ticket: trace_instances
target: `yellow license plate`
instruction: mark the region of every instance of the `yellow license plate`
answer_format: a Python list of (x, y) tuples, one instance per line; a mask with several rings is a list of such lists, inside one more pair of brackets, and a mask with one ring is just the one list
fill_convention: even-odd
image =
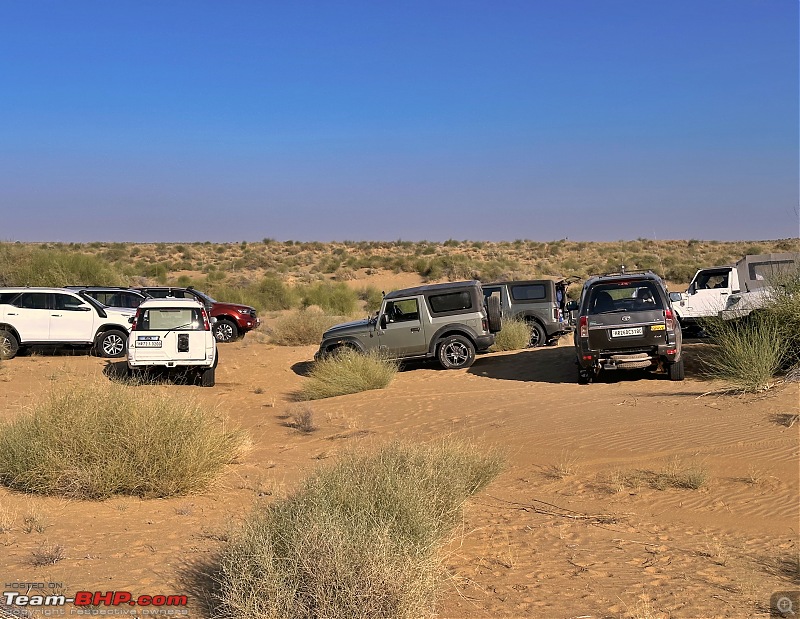
[(650, 328), (651, 331), (658, 331), (665, 330), (665, 325), (661, 324), (657, 325), (652, 325)]

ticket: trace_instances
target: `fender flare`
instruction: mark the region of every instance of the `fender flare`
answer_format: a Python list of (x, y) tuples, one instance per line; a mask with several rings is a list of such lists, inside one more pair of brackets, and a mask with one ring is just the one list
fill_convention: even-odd
[(356, 338), (349, 336), (345, 336), (340, 338), (333, 338), (323, 341), (320, 346), (320, 350), (326, 353), (335, 348), (342, 346), (347, 346), (355, 349), (361, 353), (366, 353), (367, 351), (361, 342)]
[(428, 351), (429, 355), (435, 356), (438, 347), (442, 340), (447, 335), (462, 335), (470, 339), (474, 347), (477, 341), (478, 335), (476, 331), (470, 327), (465, 325), (458, 325), (448, 324), (439, 328), (432, 336)]

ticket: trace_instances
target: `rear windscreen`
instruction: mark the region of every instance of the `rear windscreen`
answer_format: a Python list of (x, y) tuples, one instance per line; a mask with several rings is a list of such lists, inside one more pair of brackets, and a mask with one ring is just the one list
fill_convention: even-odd
[(143, 311), (141, 315), (137, 330), (204, 330), (205, 328), (200, 308), (151, 308)]
[(663, 310), (664, 308), (656, 283), (649, 281), (627, 281), (599, 284), (592, 288), (588, 302), (588, 314), (593, 315), (618, 311), (632, 311)]

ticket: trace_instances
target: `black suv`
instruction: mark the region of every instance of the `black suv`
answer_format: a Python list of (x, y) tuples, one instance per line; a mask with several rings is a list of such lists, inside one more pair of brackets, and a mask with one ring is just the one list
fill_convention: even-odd
[(648, 369), (667, 373), (670, 380), (679, 381), (684, 379), (684, 365), (682, 355), (682, 333), (663, 281), (653, 272), (623, 272), (594, 276), (584, 283), (579, 302), (572, 302), (567, 306), (567, 310), (578, 310), (577, 327), (574, 333), (574, 341), (579, 369), (579, 383), (588, 384), (604, 370)]
[(97, 301), (106, 307), (117, 308), (125, 308), (134, 309), (138, 307), (149, 295), (137, 291), (119, 287), (93, 286), (65, 286), (65, 288), (76, 292), (83, 297), (90, 297)]

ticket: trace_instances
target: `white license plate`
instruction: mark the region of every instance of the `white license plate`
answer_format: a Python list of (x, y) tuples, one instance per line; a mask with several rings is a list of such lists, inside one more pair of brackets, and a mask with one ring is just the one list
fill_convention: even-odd
[(158, 348), (162, 347), (162, 341), (158, 340), (141, 340), (135, 342), (135, 346), (143, 348), (149, 347), (154, 348)]
[(630, 336), (643, 335), (643, 327), (634, 327), (636, 328), (614, 329), (611, 330), (611, 337), (621, 337)]

